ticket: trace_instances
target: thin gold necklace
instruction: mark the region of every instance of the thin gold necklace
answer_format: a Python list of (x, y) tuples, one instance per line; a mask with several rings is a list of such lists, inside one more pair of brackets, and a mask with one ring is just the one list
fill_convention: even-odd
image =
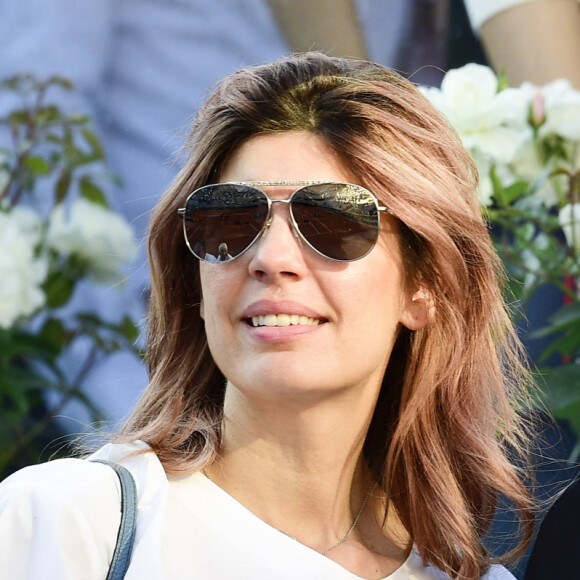
[[(350, 528), (344, 537), (329, 547), (322, 551), (319, 551), (320, 554), (325, 555), (346, 542), (350, 537), (357, 525), (364, 511), (371, 494), (376, 484), (371, 479), (367, 492), (360, 508)], [(297, 538), (286, 532), (277, 528), (275, 529), (292, 539), (298, 542)], [(209, 475), (205, 467), (202, 470), (203, 474), (211, 481), (213, 481)]]

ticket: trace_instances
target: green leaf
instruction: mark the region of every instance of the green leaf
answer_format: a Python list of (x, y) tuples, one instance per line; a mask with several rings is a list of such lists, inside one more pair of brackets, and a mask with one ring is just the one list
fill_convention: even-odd
[(13, 91), (19, 89), (21, 83), (21, 79), (23, 75), (14, 75), (0, 81), (0, 88)]
[(62, 120), (62, 115), (58, 108), (53, 105), (49, 105), (39, 109), (36, 113), (35, 121), (37, 125), (45, 125), (50, 123), (54, 123), (58, 122)]
[(105, 154), (101, 143), (95, 133), (87, 129), (83, 129), (81, 132), (91, 149), (93, 157), (96, 159), (103, 160), (105, 159)]
[(555, 326), (560, 327), (564, 327), (569, 325), (572, 323), (580, 322), (580, 302), (575, 302), (561, 308), (557, 312), (550, 316), (550, 322)]
[(72, 296), (75, 286), (75, 281), (60, 272), (51, 272), (48, 276), (44, 284), (44, 289), (46, 296), (46, 305), (50, 308), (59, 308), (68, 302)]
[(493, 192), (493, 196), (497, 203), (499, 207), (503, 208), (508, 205), (507, 200), (505, 194), (505, 190), (502, 183), (497, 174), (495, 166), (492, 166), (489, 175), (492, 185)]
[(41, 336), (17, 330), (11, 330), (0, 334), (0, 346), (1, 360), (9, 365), (3, 364), (0, 368), (3, 373), (5, 369), (11, 367), (15, 358), (35, 358), (45, 360), (48, 350), (48, 346)]
[(55, 203), (57, 204), (62, 202), (66, 197), (70, 188), (72, 180), (72, 173), (68, 170), (64, 170), (57, 181), (55, 189)]
[(23, 161), (23, 165), (29, 170), (34, 173), (38, 175), (49, 175), (51, 171), (50, 166), (44, 158), (36, 156), (26, 157)]
[(139, 335), (139, 331), (137, 326), (130, 317), (126, 316), (123, 320), (120, 326), (120, 330), (122, 334), (125, 338), (131, 342), (133, 342), (137, 339)]
[(499, 71), (498, 78), (498, 90), (497, 88), (498, 93), (504, 90), (505, 89), (510, 87), (510, 85), (508, 81), (507, 74), (504, 68), (503, 68)]
[(559, 353), (565, 356), (573, 354), (580, 345), (580, 333), (569, 333), (564, 336), (552, 341), (549, 346), (545, 349), (540, 358), (540, 361), (544, 361), (551, 355), (555, 353)]
[[(18, 381), (14, 380), (14, 376), (8, 372), (2, 372), (0, 375), (0, 391), (3, 399), (5, 398), (9, 400), (20, 415), (26, 415), (29, 409), (29, 405), (25, 390), (21, 386)], [(3, 407), (5, 407), (7, 403), (6, 399), (3, 403)]]
[(91, 154), (86, 154), (79, 149), (75, 148), (68, 151), (69, 159), (69, 164), (71, 168), (77, 168), (83, 166), (90, 165), (100, 160)]
[(45, 83), (46, 86), (52, 85), (56, 85), (66, 90), (72, 90), (74, 87), (73, 83), (68, 79), (64, 77), (57, 75), (53, 75), (46, 80)]
[(40, 372), (35, 360), (35, 365), (30, 365), (23, 361), (21, 364), (16, 364), (7, 369), (3, 370), (0, 374), (0, 381), (4, 387), (9, 383), (13, 387), (17, 386), (20, 392), (30, 397), (34, 391), (42, 391), (54, 388), (54, 383), (43, 373)]
[(15, 125), (27, 124), (30, 120), (30, 113), (26, 110), (16, 110), (11, 112), (8, 116), (8, 120), (10, 124)]
[(566, 420), (577, 435), (580, 436), (580, 402), (575, 403), (557, 410), (554, 414), (555, 417), (561, 420)]
[[(57, 133), (52, 132), (47, 134), (45, 138), (47, 142), (57, 145), (61, 145), (63, 141), (63, 140), (62, 136)], [(58, 153), (59, 157), (61, 157), (60, 153), (59, 155)]]
[(543, 369), (543, 389), (546, 395), (546, 404), (553, 416), (559, 419), (568, 421), (571, 427), (580, 438), (580, 364), (572, 363), (555, 368)]
[(572, 363), (552, 368), (546, 368), (542, 369), (542, 380), (547, 397), (547, 403), (551, 411), (554, 413), (571, 405), (580, 402), (580, 364)]
[(76, 114), (72, 114), (67, 117), (67, 122), (71, 124), (78, 125), (76, 124), (83, 125), (90, 121), (90, 118), (86, 115), (79, 113), (74, 113)]
[[(532, 242), (535, 237), (536, 233), (536, 227), (529, 221), (527, 221), (522, 224), (515, 227), (514, 231), (518, 239), (522, 241), (528, 242)], [(537, 250), (537, 246), (533, 243), (530, 245), (526, 243), (526, 247)]]
[(93, 313), (80, 313), (76, 316), (80, 321), (88, 326), (93, 327), (101, 326), (106, 324), (95, 314)]
[(46, 343), (51, 348), (52, 352), (51, 354), (55, 357), (61, 353), (64, 347), (69, 341), (69, 335), (61, 321), (54, 318), (49, 318), (45, 323), (41, 329), (39, 335)]
[(573, 330), (577, 327), (580, 332), (580, 302), (575, 302), (561, 308), (549, 317), (549, 324), (536, 330), (530, 334), (530, 338), (542, 338), (549, 335), (567, 330)]
[(105, 195), (101, 189), (92, 182), (88, 176), (83, 176), (80, 180), (80, 190), (81, 196), (91, 202), (103, 207), (108, 208), (108, 206)]
[(528, 182), (524, 181), (518, 181), (507, 187), (503, 189), (504, 201), (508, 204), (512, 204), (528, 192), (530, 188)]

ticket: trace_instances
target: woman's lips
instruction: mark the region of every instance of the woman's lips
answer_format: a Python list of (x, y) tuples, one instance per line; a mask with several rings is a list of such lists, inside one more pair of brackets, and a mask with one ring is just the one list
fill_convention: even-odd
[(314, 325), (316, 320), (320, 323), (327, 321), (320, 313), (305, 304), (290, 300), (279, 300), (281, 301), (263, 299), (255, 302), (246, 307), (242, 313), (241, 318), (253, 326), (277, 326), (300, 325)]
[(316, 331), (328, 320), (311, 308), (301, 303), (290, 301), (281, 301), (261, 300), (252, 304), (244, 310), (242, 319), (251, 336), (262, 341), (275, 343), (288, 341)]
[(277, 327), (300, 326), (316, 326), (320, 324), (320, 319), (316, 318), (312, 318), (304, 315), (280, 313), (281, 314), (273, 314), (257, 315), (248, 320), (253, 327)]
[(245, 328), (252, 337), (257, 340), (264, 343), (282, 343), (291, 341), (310, 334), (315, 333), (326, 325), (320, 323), (315, 325), (309, 324), (302, 325), (272, 326), (253, 326), (246, 323)]

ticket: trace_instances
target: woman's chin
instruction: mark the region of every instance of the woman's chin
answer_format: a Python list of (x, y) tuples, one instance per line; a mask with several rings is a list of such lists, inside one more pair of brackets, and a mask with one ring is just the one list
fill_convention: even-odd
[(259, 400), (271, 400), (276, 403), (301, 402), (299, 401), (310, 402), (326, 398), (339, 388), (329, 380), (325, 380), (321, 377), (312, 376), (312, 372), (308, 372), (308, 376), (304, 376), (304, 372), (280, 369), (273, 371), (261, 373), (253, 380), (245, 380), (234, 382), (228, 380), (228, 388), (234, 388), (248, 398)]

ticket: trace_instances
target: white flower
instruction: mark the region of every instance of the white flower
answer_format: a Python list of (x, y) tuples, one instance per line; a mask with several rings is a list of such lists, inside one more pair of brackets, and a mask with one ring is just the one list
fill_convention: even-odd
[(553, 133), (565, 139), (576, 141), (580, 141), (580, 91), (575, 90), (567, 80), (562, 79), (553, 82), (544, 86), (541, 90), (545, 100), (546, 121), (540, 128), (540, 136), (545, 136)]
[(123, 280), (122, 267), (132, 261), (138, 252), (133, 229), (121, 215), (81, 198), (73, 200), (68, 209), (62, 204), (57, 205), (51, 213), (47, 237), (49, 245), (57, 251), (65, 255), (75, 255), (85, 260), (88, 266), (87, 278), (97, 282), (112, 283)]
[(481, 124), (482, 120), (488, 113), (496, 96), (498, 88), (498, 81), (496, 76), (489, 67), (471, 63), (460, 68), (450, 70), (445, 76), (441, 84), (442, 104), (444, 109), (458, 128), (471, 129)]
[(48, 270), (48, 259), (45, 255), (37, 256), (36, 250), (42, 236), (42, 221), (36, 213), (26, 208), (16, 207), (6, 212), (0, 210), (0, 327), (7, 329), (11, 327), (19, 318), (31, 315), (44, 304), (45, 296), (41, 286), (46, 277)]
[(580, 255), (580, 203), (575, 203), (573, 204), (568, 204), (561, 208), (559, 215), (559, 222), (567, 241), (568, 245), (574, 249), (577, 255)]
[(489, 206), (492, 204), (493, 188), (492, 182), (490, 176), (491, 165), (487, 157), (483, 155), (478, 151), (472, 151), (472, 157), (477, 167), (479, 177), (479, 181), (477, 191), (478, 200), (481, 205)]
[(534, 142), (530, 140), (523, 143), (518, 150), (510, 166), (517, 178), (531, 183), (535, 190), (534, 196), (542, 199), (547, 207), (555, 207), (558, 203), (559, 197), (558, 192), (562, 187), (562, 183), (567, 179), (562, 175), (550, 178), (550, 173), (553, 169), (553, 165), (545, 162), (540, 157), (538, 148)]
[(460, 68), (450, 70), (443, 79), (440, 91), (432, 89), (422, 91), (431, 101), (449, 120), (459, 133), (466, 148), (472, 152), (479, 151), (490, 157), (493, 163), (509, 163), (522, 142), (531, 136), (531, 130), (527, 123), (527, 97), (517, 89), (506, 89), (498, 93), (498, 80), (494, 72), (487, 66), (471, 63)]

